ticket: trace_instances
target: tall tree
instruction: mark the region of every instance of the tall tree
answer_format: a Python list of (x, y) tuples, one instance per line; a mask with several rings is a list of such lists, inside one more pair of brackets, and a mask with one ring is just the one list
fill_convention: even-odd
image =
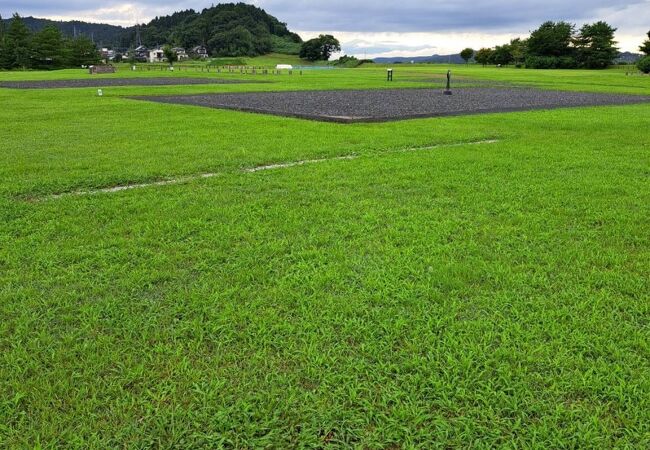
[(461, 58), (466, 62), (466, 65), (472, 57), (473, 57), (475, 52), (474, 51), (472, 48), (464, 48), (460, 53)]
[(15, 12), (6, 33), (5, 42), (5, 47), (7, 54), (9, 68), (29, 68), (31, 62), (29, 53), (30, 47), (30, 32), (19, 15)]
[(547, 21), (541, 25), (538, 29), (532, 32), (528, 40), (528, 54), (532, 56), (546, 56), (555, 57), (572, 56), (572, 51), (571, 44), (575, 26), (563, 21), (557, 22)]
[(490, 60), (493, 64), (500, 65), (507, 65), (513, 62), (514, 60), (511, 47), (509, 44), (505, 44), (501, 46), (496, 46), (492, 53)]
[(575, 68), (577, 65), (575, 57), (575, 49), (572, 44), (575, 26), (563, 21), (557, 22), (547, 21), (541, 25), (538, 29), (532, 32), (527, 43), (526, 67), (531, 68), (545, 69), (560, 68)]
[(327, 61), (333, 53), (341, 50), (340, 43), (334, 36), (321, 34), (318, 38), (312, 39), (303, 43), (299, 54), (300, 58), (312, 61), (316, 61), (320, 60)]
[(101, 58), (99, 53), (94, 43), (87, 37), (80, 36), (68, 42), (68, 65), (72, 67), (88, 66), (90, 65), (97, 64)]
[(47, 26), (34, 35), (31, 41), (31, 49), (32, 67), (38, 69), (44, 70), (61, 68), (65, 66), (67, 62), (66, 54), (63, 37), (59, 29), (53, 26)]
[(590, 69), (601, 69), (606, 68), (612, 64), (619, 52), (614, 39), (614, 34), (616, 30), (604, 21), (600, 21), (593, 24), (585, 24), (580, 30), (574, 41), (576, 52), (577, 61), (580, 66)]
[(648, 56), (650, 56), (650, 30), (647, 34), (648, 38), (648, 40), (644, 41), (642, 45), (639, 48), (640, 51), (644, 53)]
[(524, 62), (527, 50), (527, 40), (522, 40), (521, 38), (511, 39), (510, 46), (510, 52), (512, 56), (514, 62), (519, 68)]
[(10, 68), (9, 58), (8, 57), (6, 45), (6, 36), (4, 22), (0, 14), (0, 70), (6, 69)]

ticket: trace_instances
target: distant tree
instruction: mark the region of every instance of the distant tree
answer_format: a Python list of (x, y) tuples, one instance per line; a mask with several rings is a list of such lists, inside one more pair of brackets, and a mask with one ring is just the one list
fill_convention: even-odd
[(637, 64), (637, 68), (642, 72), (646, 74), (650, 73), (650, 56), (646, 56), (638, 61)]
[(339, 41), (333, 35), (320, 35), (319, 37), (307, 41), (302, 44), (299, 54), (300, 58), (312, 61), (316, 61), (320, 60), (327, 61), (333, 53), (340, 51), (341, 49)]
[(130, 46), (127, 52), (128, 56), (127, 60), (129, 64), (134, 65), (137, 61), (135, 50), (134, 46)]
[(6, 42), (6, 36), (4, 22), (0, 14), (0, 70), (6, 69), (10, 69), (10, 63), (9, 58), (7, 53)]
[(518, 67), (522, 66), (525, 60), (527, 49), (527, 40), (522, 40), (521, 38), (517, 38), (510, 41), (510, 52), (512, 56), (514, 64)]
[(477, 51), (474, 57), (475, 57), (476, 62), (485, 66), (490, 63), (492, 58), (493, 50), (488, 48), (481, 48), (481, 49)]
[(99, 53), (94, 43), (86, 37), (81, 36), (68, 41), (68, 65), (72, 67), (88, 66), (90, 65), (97, 64), (101, 58)]
[(502, 65), (506, 66), (512, 63), (514, 60), (511, 47), (509, 44), (505, 44), (501, 46), (496, 46), (492, 53), (490, 60), (491, 63), (497, 65)]
[(650, 56), (650, 30), (647, 34), (648, 38), (648, 40), (644, 41), (642, 45), (639, 48), (640, 51), (644, 53), (648, 56)]
[(474, 55), (475, 51), (471, 48), (464, 48), (460, 53), (461, 58), (466, 62), (466, 64), (471, 60)]
[(526, 66), (530, 68), (574, 68), (577, 64), (575, 58), (575, 50), (572, 45), (575, 26), (563, 21), (557, 22), (547, 21), (541, 25), (538, 29), (532, 32), (527, 43)]
[(64, 67), (67, 61), (63, 37), (59, 29), (53, 26), (47, 26), (35, 34), (32, 39), (30, 45), (31, 49), (32, 67), (36, 69), (45, 70), (58, 69)]
[(572, 56), (571, 46), (573, 33), (575, 28), (574, 25), (561, 21), (556, 23), (551, 21), (547, 21), (541, 25), (538, 29), (532, 32), (528, 40), (528, 54), (534, 56), (553, 56), (557, 57), (566, 56)]
[(616, 30), (604, 21), (600, 21), (593, 24), (585, 24), (580, 30), (578, 34), (573, 40), (576, 50), (576, 58), (579, 66), (590, 69), (602, 69), (606, 68), (612, 64), (618, 55), (619, 50), (614, 39), (614, 34)]
[(163, 47), (163, 53), (169, 64), (173, 66), (174, 62), (175, 62), (179, 59), (177, 54), (170, 45), (167, 45)]
[(5, 41), (5, 48), (8, 68), (29, 68), (31, 63), (29, 51), (30, 51), (30, 43), (31, 37), (28, 29), (20, 16), (15, 13), (6, 32)]

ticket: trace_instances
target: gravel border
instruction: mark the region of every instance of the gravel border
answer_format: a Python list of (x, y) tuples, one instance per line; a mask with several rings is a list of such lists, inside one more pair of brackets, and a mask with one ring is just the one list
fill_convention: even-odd
[(149, 78), (110, 78), (58, 80), (26, 81), (0, 81), (0, 88), (21, 89), (42, 89), (108, 87), (129, 86), (161, 86), (184, 85), (225, 84), (258, 83), (262, 83), (265, 81), (257, 81), (237, 80), (213, 78), (171, 77), (153, 77)]
[(140, 96), (128, 98), (164, 103), (210, 107), (342, 123), (391, 121), (405, 119), (431, 117), (574, 107), (635, 104), (650, 102), (650, 96), (607, 94), (516, 88), (477, 88), (455, 89), (452, 96), (444, 95), (441, 89), (419, 89), (362, 90), (310, 91), (210, 94), (163, 96)]

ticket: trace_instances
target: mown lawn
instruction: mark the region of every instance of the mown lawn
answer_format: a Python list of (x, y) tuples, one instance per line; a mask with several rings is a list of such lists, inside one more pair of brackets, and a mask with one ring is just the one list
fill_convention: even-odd
[[(0, 91), (0, 447), (15, 448), (434, 448), (439, 447), (648, 448), (650, 440), (650, 105), (586, 108), (345, 125), (270, 116), (127, 100), (123, 95), (302, 89), (384, 88), (383, 67), (275, 76), (272, 84), (107, 88), (101, 99), (94, 89)], [(609, 71), (537, 71), (457, 67), (454, 75), (562, 89), (650, 94), (650, 78)], [(201, 173), (218, 173), (211, 178), (121, 192), (51, 198), (53, 194), (161, 180)], [(397, 67), (395, 87), (419, 87), (406, 79), (444, 74), (445, 66)], [(0, 73), (0, 80), (85, 77), (80, 70), (51, 73)], [(249, 173), (241, 170), (262, 165), (350, 155), (357, 157)]]

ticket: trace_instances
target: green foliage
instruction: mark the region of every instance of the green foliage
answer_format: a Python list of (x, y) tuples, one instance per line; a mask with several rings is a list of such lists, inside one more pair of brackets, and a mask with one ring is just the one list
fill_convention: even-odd
[(506, 66), (513, 62), (514, 60), (511, 47), (509, 44), (505, 44), (501, 46), (496, 46), (491, 54), (490, 60), (489, 60), (491, 64), (498, 65)]
[(489, 48), (481, 48), (476, 52), (475, 57), (476, 62), (485, 66), (491, 62), (493, 53), (494, 53), (494, 50)]
[(650, 73), (650, 56), (646, 56), (638, 61), (637, 64), (637, 68), (642, 72), (646, 74)]
[(612, 64), (619, 53), (614, 38), (615, 29), (605, 22), (600, 21), (592, 24), (586, 24), (575, 34), (575, 27), (567, 22), (546, 22), (532, 33), (525, 46), (525, 59), (527, 68), (544, 69), (562, 68), (567, 69), (579, 67), (590, 69), (603, 69)]
[(273, 35), (271, 36), (272, 50), (274, 53), (278, 53), (292, 55), (299, 55), (301, 46), (301, 43), (296, 42), (288, 37), (281, 37)]
[(589, 69), (603, 69), (611, 65), (618, 55), (619, 50), (614, 39), (615, 28), (602, 21), (591, 24), (586, 24), (580, 29), (579, 33), (574, 39), (574, 44), (576, 48), (576, 58), (579, 66)]
[(354, 56), (344, 55), (332, 63), (336, 66), (344, 68), (353, 68), (358, 67), (363, 64), (369, 63), (373, 63), (372, 60), (363, 59), (359, 59)]
[(536, 69), (571, 69), (576, 67), (576, 61), (574, 57), (568, 56), (561, 57), (551, 56), (527, 56), (525, 62), (527, 68)]
[(461, 58), (467, 63), (471, 60), (474, 55), (475, 51), (471, 48), (464, 48), (460, 53)]
[(4, 49), (6, 53), (4, 60), (5, 68), (9, 69), (14, 68), (27, 68), (31, 67), (30, 51), (31, 39), (31, 35), (18, 13), (14, 14), (6, 33)]
[(65, 67), (68, 60), (66, 53), (66, 47), (60, 31), (55, 27), (51, 26), (47, 26), (35, 34), (31, 40), (31, 58), (32, 60), (31, 67), (38, 70), (46, 70), (59, 69)]
[(520, 38), (516, 38), (511, 40), (510, 45), (510, 53), (512, 57), (513, 62), (517, 67), (521, 67), (524, 63), (528, 48), (527, 46), (528, 42), (527, 40), (523, 40)]
[(6, 35), (4, 21), (0, 14), (0, 70), (9, 69), (10, 67), (10, 62), (8, 54), (6, 39)]
[(98, 63), (101, 58), (99, 53), (94, 43), (89, 39), (83, 36), (70, 40), (68, 45), (69, 47), (69, 66), (76, 67), (93, 65)]
[(52, 26), (57, 28), (65, 38), (71, 38), (83, 36), (89, 37), (94, 36), (95, 41), (102, 42), (104, 46), (128, 47), (130, 41), (122, 42), (125, 37), (135, 28), (127, 28), (107, 24), (91, 23), (76, 20), (68, 21), (63, 21), (29, 17), (23, 17), (22, 20), (31, 33), (36, 33), (48, 26)]
[(575, 26), (563, 21), (557, 22), (547, 21), (541, 25), (538, 29), (532, 32), (527, 44), (528, 56), (561, 57), (573, 56), (573, 50), (571, 47)]
[(169, 16), (155, 18), (148, 24), (141, 27), (142, 38), (144, 45), (151, 46), (162, 44), (179, 45), (188, 48), (198, 45), (206, 45), (210, 53), (217, 56), (254, 56), (270, 53), (276, 47), (277, 51), (288, 50), (297, 53), (297, 45), (302, 41), (298, 35), (289, 31), (286, 26), (260, 8), (242, 3), (217, 4), (198, 13), (192, 9), (175, 13)]
[(9, 30), (4, 34), (4, 39), (0, 39), (0, 69), (30, 68), (44, 70), (60, 69), (66, 67), (77, 67), (94, 64), (100, 61), (100, 56), (94, 43), (85, 37), (78, 37), (74, 39), (65, 39), (58, 27), (47, 25), (32, 36), (20, 17), (16, 13), (10, 23)]
[(339, 41), (333, 35), (324, 35), (322, 34), (317, 38), (312, 39), (303, 43), (299, 55), (302, 58), (311, 61), (316, 61), (320, 60), (325, 61), (329, 60), (332, 53), (340, 51), (341, 49)]
[(208, 42), (208, 46), (212, 49), (213, 54), (217, 56), (252, 56), (260, 54), (256, 50), (253, 34), (249, 30), (242, 26), (238, 26), (231, 30), (215, 34), (213, 38)]
[(645, 41), (643, 43), (639, 48), (639, 50), (648, 56), (650, 56), (650, 31), (646, 34), (648, 35), (648, 39)]
[(170, 45), (165, 45), (162, 49), (164, 55), (170, 65), (173, 65), (178, 59), (177, 53), (173, 49)]

